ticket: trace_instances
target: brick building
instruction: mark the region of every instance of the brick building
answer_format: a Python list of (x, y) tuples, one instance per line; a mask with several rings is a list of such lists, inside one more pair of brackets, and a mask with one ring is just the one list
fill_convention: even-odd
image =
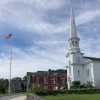
[[(60, 88), (64, 87), (65, 83), (67, 83), (67, 73), (65, 72), (60, 72), (58, 69), (57, 72), (52, 72), (50, 68), (48, 71), (43, 71), (31, 72), (27, 72), (26, 76), (27, 78), (27, 89), (29, 89), (31, 87), (33, 86), (31, 85), (38, 84), (40, 85), (40, 89), (44, 89), (42, 88), (48, 89), (52, 89), (50, 90), (54, 89), (52, 90), (58, 89), (62, 89)], [(54, 80), (52, 83), (51, 78), (54, 78)]]

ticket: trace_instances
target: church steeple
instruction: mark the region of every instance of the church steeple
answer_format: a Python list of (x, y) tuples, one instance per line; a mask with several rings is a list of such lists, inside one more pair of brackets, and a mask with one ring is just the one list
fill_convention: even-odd
[(70, 38), (72, 38), (77, 37), (77, 33), (75, 21), (74, 16), (72, 5), (71, 6), (71, 15), (70, 28)]
[(71, 4), (71, 14), (70, 27), (70, 36), (69, 43), (70, 47), (69, 52), (72, 53), (70, 52), (75, 52), (80, 51), (79, 46), (79, 40), (80, 40), (77, 35), (77, 33), (75, 21), (74, 17), (73, 8)]

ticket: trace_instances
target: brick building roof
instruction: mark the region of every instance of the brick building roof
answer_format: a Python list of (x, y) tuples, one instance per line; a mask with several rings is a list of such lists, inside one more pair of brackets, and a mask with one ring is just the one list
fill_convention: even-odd
[[(36, 72), (27, 72), (28, 77), (29, 76), (36, 75), (56, 75), (58, 74), (56, 72), (52, 72), (51, 70), (51, 74), (48, 73), (48, 71), (38, 71)], [(59, 75), (62, 76), (67, 76), (67, 73), (65, 72), (60, 72)]]

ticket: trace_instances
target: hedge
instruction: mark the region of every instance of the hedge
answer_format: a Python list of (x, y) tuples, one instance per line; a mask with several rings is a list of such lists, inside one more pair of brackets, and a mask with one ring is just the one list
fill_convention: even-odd
[[(47, 95), (60, 94), (99, 94), (100, 93), (100, 89), (75, 89), (71, 90), (73, 89), (69, 90), (51, 90), (47, 89), (39, 90), (41, 89), (36, 89), (34, 92), (37, 96), (38, 95)], [(33, 92), (32, 92), (32, 93), (33, 93)]]

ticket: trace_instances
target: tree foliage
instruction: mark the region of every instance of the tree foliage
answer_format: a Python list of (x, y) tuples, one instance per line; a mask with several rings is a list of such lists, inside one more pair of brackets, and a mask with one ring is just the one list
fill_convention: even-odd
[[(59, 69), (60, 72), (66, 72), (67, 74), (67, 70), (65, 69)], [(50, 70), (53, 72), (57, 72), (57, 70)]]
[(5, 79), (5, 81), (3, 85), (4, 89), (7, 90), (9, 86), (9, 82), (8, 79)]
[(25, 75), (21, 81), (21, 83), (22, 91), (26, 92), (26, 84), (24, 83), (27, 83), (27, 77)]
[(3, 86), (4, 82), (4, 79), (0, 80), (0, 93), (5, 93), (5, 90)]

